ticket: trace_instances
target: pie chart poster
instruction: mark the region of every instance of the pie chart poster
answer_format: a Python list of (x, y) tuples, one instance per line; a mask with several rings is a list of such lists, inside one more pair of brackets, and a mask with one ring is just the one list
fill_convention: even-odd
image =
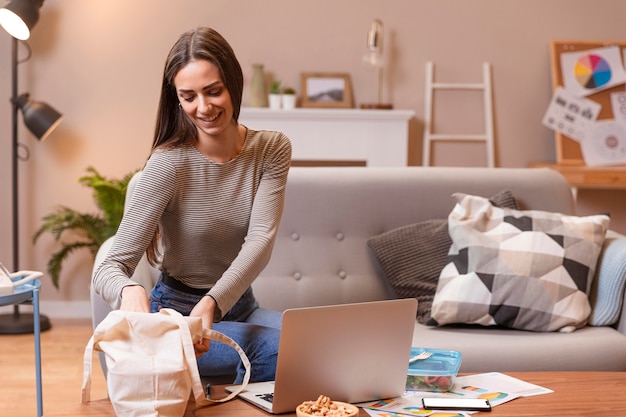
[(620, 46), (609, 46), (578, 52), (571, 52), (560, 54), (563, 82), (565, 89), (574, 94), (580, 96), (586, 96), (594, 93), (626, 82), (626, 73), (622, 62)]

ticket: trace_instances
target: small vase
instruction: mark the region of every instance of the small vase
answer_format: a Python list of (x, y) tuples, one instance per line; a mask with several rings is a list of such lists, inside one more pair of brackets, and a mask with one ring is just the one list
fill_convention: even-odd
[(294, 94), (283, 94), (282, 97), (282, 105), (283, 109), (294, 109), (296, 106), (296, 95)]
[(252, 71), (251, 86), (250, 107), (268, 107), (268, 102), (265, 79), (264, 66), (261, 64), (252, 64)]
[(281, 95), (279, 94), (269, 94), (269, 105), (270, 109), (275, 110), (277, 110), (281, 108)]

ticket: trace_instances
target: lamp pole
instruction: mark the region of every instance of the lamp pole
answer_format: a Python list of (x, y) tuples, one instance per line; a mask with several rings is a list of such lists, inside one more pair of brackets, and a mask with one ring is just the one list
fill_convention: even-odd
[[(12, 120), (11, 124), (12, 134), (12, 215), (13, 224), (12, 226), (13, 250), (13, 271), (19, 271), (19, 207), (18, 166), (19, 162), (18, 121), (19, 106), (17, 101), (18, 95), (18, 40), (12, 36), (12, 56), (11, 60), (12, 70), (12, 93), (11, 97), (12, 113)], [(34, 314), (24, 314), (20, 313), (19, 304), (13, 304), (13, 314), (0, 315), (0, 334), (17, 334), (32, 333), (34, 330)], [(51, 328), (51, 324), (48, 317), (39, 314), (40, 324), (40, 330), (44, 331)]]
[[(19, 231), (18, 176), (18, 108), (16, 100), (18, 96), (18, 42), (16, 38), (12, 37), (12, 58), (11, 62), (12, 68), (12, 93), (11, 97), (12, 111), (12, 193), (13, 233), (13, 271), (19, 271)], [(17, 305), (15, 309), (17, 312)]]

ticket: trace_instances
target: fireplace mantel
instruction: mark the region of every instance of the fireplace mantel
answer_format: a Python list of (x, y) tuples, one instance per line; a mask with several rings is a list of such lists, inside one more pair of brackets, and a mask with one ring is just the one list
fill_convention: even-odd
[(292, 142), (292, 156), (294, 161), (345, 162), (361, 163), (369, 167), (406, 166), (408, 162), (408, 123), (415, 113), (410, 110), (315, 109), (311, 108), (298, 108), (291, 110), (272, 110), (268, 108), (242, 108), (239, 121), (250, 128), (260, 130), (276, 130), (284, 132)]

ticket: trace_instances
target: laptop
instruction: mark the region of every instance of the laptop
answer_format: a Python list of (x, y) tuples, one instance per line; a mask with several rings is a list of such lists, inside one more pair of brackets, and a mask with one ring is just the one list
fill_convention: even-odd
[[(275, 381), (250, 383), (238, 396), (270, 413), (276, 414), (294, 411), (299, 404), (307, 400), (316, 400), (322, 393), (333, 400), (356, 403), (401, 396), (404, 392), (417, 309), (417, 299), (401, 299), (293, 309), (286, 310), (283, 314)], [(234, 392), (240, 386), (228, 386), (227, 391)]]

